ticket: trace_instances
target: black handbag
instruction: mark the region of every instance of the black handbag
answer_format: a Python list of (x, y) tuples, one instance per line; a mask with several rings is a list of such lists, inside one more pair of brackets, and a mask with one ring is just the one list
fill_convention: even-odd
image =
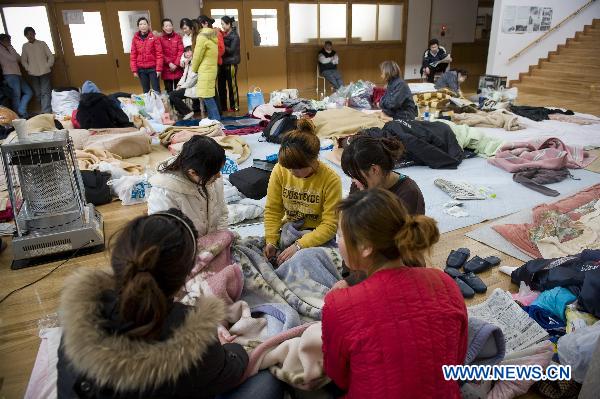
[(103, 172), (96, 170), (82, 170), (81, 175), (85, 190), (85, 197), (87, 202), (96, 205), (101, 205), (109, 203), (112, 201), (111, 187), (106, 184), (111, 178), (111, 174), (108, 172)]

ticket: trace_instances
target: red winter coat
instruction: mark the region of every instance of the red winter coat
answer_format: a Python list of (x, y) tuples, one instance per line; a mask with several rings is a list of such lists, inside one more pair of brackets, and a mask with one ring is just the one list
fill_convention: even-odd
[(225, 48), (222, 30), (217, 28), (216, 30), (217, 34), (218, 46), (218, 65), (222, 65), (223, 60), (222, 59), (223, 56), (225, 52)]
[[(183, 51), (183, 42), (181, 36), (173, 31), (170, 35), (163, 32), (160, 39), (163, 55), (163, 72), (161, 76), (164, 80), (178, 80), (183, 74), (183, 70), (180, 66), (180, 62)], [(169, 67), (169, 63), (172, 63), (178, 67), (172, 72)]]
[(130, 68), (133, 73), (137, 73), (138, 69), (155, 68), (157, 72), (163, 72), (163, 60), (162, 47), (159, 39), (149, 32), (147, 37), (143, 40), (140, 35), (139, 31), (133, 36), (130, 54)]
[(349, 288), (333, 290), (326, 295), (322, 316), (322, 330), (324, 365), (325, 373), (347, 394), (346, 398), (411, 398), (461, 398), (458, 382), (443, 380), (442, 365), (463, 365), (467, 349), (468, 321), (464, 300), (455, 282), (446, 274), (436, 269), (426, 268), (381, 269), (361, 283)]

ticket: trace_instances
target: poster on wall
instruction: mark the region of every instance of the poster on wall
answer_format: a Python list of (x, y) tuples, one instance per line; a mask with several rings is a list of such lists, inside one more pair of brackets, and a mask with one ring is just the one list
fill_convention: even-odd
[(502, 23), (502, 33), (519, 33), (547, 31), (550, 29), (553, 11), (551, 7), (514, 6), (505, 6), (504, 9)]

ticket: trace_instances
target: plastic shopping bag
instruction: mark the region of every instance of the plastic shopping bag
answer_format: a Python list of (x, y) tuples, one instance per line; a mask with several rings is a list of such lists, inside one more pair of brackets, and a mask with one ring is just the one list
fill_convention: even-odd
[(165, 112), (165, 109), (160, 93), (152, 90), (144, 94), (145, 109), (148, 114), (151, 118), (153, 120), (160, 123), (162, 121), (162, 117)]
[(570, 365), (572, 369), (572, 379), (582, 384), (591, 361), (591, 358), (597, 343), (600, 338), (600, 320), (593, 325), (580, 328), (571, 333), (565, 335), (560, 338), (557, 343), (557, 350), (561, 365)]
[(254, 88), (254, 90), (247, 93), (248, 109), (248, 114), (252, 114), (253, 111), (257, 106), (265, 104), (265, 102), (263, 94), (260, 88)]
[(123, 176), (117, 179), (112, 179), (107, 182), (107, 185), (112, 186), (113, 194), (119, 197), (123, 205), (132, 205), (147, 202), (151, 189), (151, 185), (149, 184), (147, 175), (133, 175), (129, 176)]

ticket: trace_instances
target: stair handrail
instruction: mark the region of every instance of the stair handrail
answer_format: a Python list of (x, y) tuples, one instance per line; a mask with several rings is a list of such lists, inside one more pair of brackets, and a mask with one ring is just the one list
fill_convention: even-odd
[(529, 49), (543, 40), (549, 35), (560, 28), (565, 23), (579, 14), (585, 9), (591, 5), (597, 0), (591, 0), (584, 4), (578, 9), (562, 20), (556, 25), (525, 47), (508, 59), (509, 63), (519, 57)]

